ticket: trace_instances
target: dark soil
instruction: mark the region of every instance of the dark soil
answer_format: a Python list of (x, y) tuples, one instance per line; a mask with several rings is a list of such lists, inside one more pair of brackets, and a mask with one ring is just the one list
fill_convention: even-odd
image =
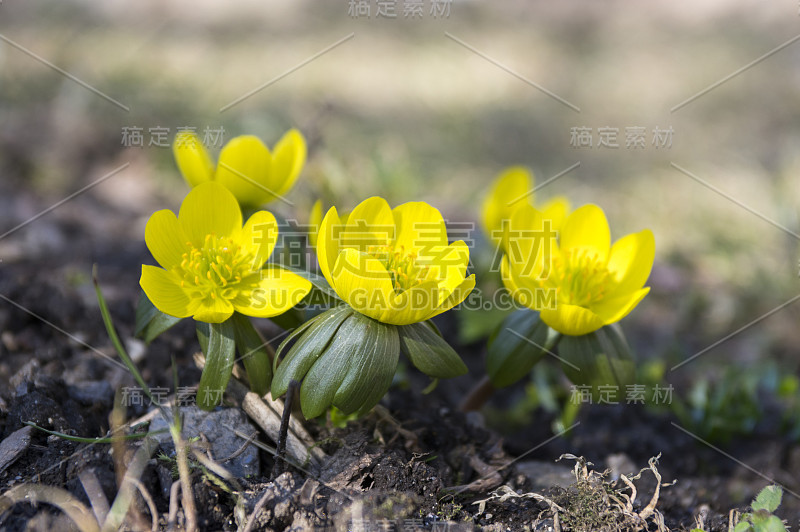
[[(480, 345), (458, 346), (471, 370), (468, 376), (442, 383), (430, 396), (419, 393), (428, 380), (409, 369), (409, 389), (393, 388), (382, 403), (399, 425), (376, 412), (341, 429), (311, 421), (305, 424), (329, 457), (319, 472), (311, 474), (294, 468), (272, 479), (273, 457), (261, 451), (261, 474), (220, 485), (198, 468), (193, 470), (193, 486), (201, 530), (235, 530), (242, 516), (251, 516), (262, 497), (266, 501), (256, 518), (256, 530), (474, 530), (550, 530), (553, 523), (547, 504), (521, 495), (535, 491), (555, 500), (568, 492), (573, 461), (555, 462), (564, 452), (587, 458), (599, 472), (608, 467), (627, 473), (646, 468), (649, 458), (661, 454), (657, 467), (665, 483), (657, 506), (670, 530), (689, 530), (700, 517), (708, 530), (727, 530), (729, 510), (744, 509), (760, 488), (775, 480), (793, 492), (800, 492), (800, 447), (772, 434), (758, 434), (731, 442), (718, 451), (704, 445), (672, 425), (672, 419), (637, 406), (592, 406), (581, 411), (578, 426), (566, 437), (553, 437), (548, 414), (539, 412), (536, 423), (522, 432), (499, 434), (480, 414), (459, 412), (455, 406), (482, 373), (484, 354)], [(140, 265), (151, 260), (140, 238), (115, 238), (136, 220), (98, 202), (77, 198), (70, 209), (53, 213), (7, 237), (2, 250), (21, 245), (26, 251), (0, 263), (0, 434), (4, 440), (30, 422), (51, 430), (88, 438), (106, 435), (115, 391), (136, 384), (129, 373), (117, 363), (102, 323), (90, 281), (92, 263), (98, 263), (100, 280), (122, 339), (131, 339)], [(76, 443), (32, 429), (29, 440), (0, 471), (0, 492), (22, 483), (37, 483), (64, 488), (86, 505), (90, 503), (78, 474), (91, 469), (109, 502), (117, 495), (114, 459), (108, 445)], [(181, 323), (144, 350), (131, 345), (145, 380), (152, 386), (172, 388), (171, 356), (175, 358), (180, 385), (195, 385), (200, 375), (191, 358), (198, 348), (191, 322)], [(20, 503), (0, 513), (2, 530), (62, 529), (72, 525), (52, 506)], [(172, 474), (168, 463), (155, 453), (141, 480), (156, 504), (160, 528), (166, 528)], [(800, 500), (787, 492), (778, 514), (793, 527), (800, 525)], [(656, 483), (646, 471), (638, 482), (637, 510), (647, 505)], [(504, 485), (521, 496), (488, 502), (481, 514), (477, 502)], [(505, 390), (494, 406), (512, 402), (520, 387)], [(446, 337), (455, 339), (454, 324), (446, 317), (439, 323)], [(84, 220), (108, 218), (116, 229), (98, 228)], [(128, 407), (128, 420), (146, 414), (147, 406)], [(148, 507), (138, 500), (144, 523), (149, 527)], [(275, 325), (258, 323), (265, 334), (275, 334)], [(550, 483), (550, 472), (562, 482), (561, 488)], [(16, 208), (5, 198), (7, 212)], [(93, 214), (75, 215), (84, 208)]]

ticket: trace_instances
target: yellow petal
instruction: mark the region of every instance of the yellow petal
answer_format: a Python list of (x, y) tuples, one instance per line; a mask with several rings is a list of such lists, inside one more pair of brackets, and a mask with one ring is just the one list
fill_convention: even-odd
[(248, 316), (259, 317), (272, 317), (282, 314), (300, 302), (311, 289), (311, 283), (305, 279), (276, 265), (269, 265), (258, 273), (258, 279), (249, 294), (245, 295), (241, 294), (231, 302), (236, 311)]
[(240, 242), (242, 246), (254, 250), (254, 262), (252, 266), (254, 270), (260, 268), (267, 260), (272, 253), (279, 237), (279, 231), (277, 222), (273, 214), (267, 211), (258, 211), (251, 216), (246, 223), (242, 231)]
[(567, 198), (563, 196), (557, 196), (541, 206), (540, 210), (545, 218), (552, 220), (552, 229), (557, 232), (561, 229), (570, 209), (570, 204)]
[(330, 285), (333, 286), (333, 279), (331, 271), (335, 265), (340, 250), (339, 243), (339, 236), (343, 229), (343, 225), (334, 206), (328, 212), (319, 227), (317, 242), (317, 257), (320, 270)]
[(185, 180), (193, 187), (197, 185), (212, 180), (214, 173), (214, 164), (205, 148), (195, 133), (190, 131), (182, 131), (176, 135), (173, 145), (173, 154), (178, 167)]
[(501, 245), (504, 223), (508, 223), (513, 212), (522, 205), (530, 204), (531, 195), (527, 194), (533, 190), (533, 178), (529, 170), (523, 167), (515, 166), (507, 169), (496, 178), (482, 208), (482, 221), (484, 230), (496, 245)]
[(434, 281), (425, 281), (398, 294), (393, 298), (390, 311), (385, 313), (379, 320), (385, 323), (396, 325), (406, 325), (424, 321), (435, 315), (440, 307), (440, 291), (438, 283)]
[(650, 230), (644, 230), (640, 232), (628, 235), (615, 242), (611, 249), (608, 262), (608, 268), (614, 277), (616, 284), (613, 293), (625, 293), (640, 289), (645, 283), (650, 274), (653, 265), (655, 254), (655, 242), (653, 234)]
[(308, 240), (312, 248), (316, 248), (317, 238), (319, 227), (322, 221), (322, 204), (321, 200), (317, 200), (313, 205), (310, 214), (309, 219)]
[(168, 269), (180, 264), (183, 259), (183, 255), (187, 250), (187, 238), (180, 226), (178, 220), (173, 212), (165, 209), (155, 212), (148, 220), (145, 231), (145, 241), (149, 250), (155, 259), (163, 268)]
[(609, 324), (617, 322), (627, 316), (649, 292), (650, 288), (646, 287), (630, 293), (620, 295), (616, 297), (606, 298), (591, 306), (593, 311), (600, 316), (605, 324)]
[(272, 161), (272, 156), (267, 148), (259, 138), (252, 135), (243, 135), (231, 139), (221, 151), (216, 173), (215, 179), (222, 184), (232, 192), (240, 204), (247, 206), (260, 206), (278, 192), (267, 185)]
[(306, 143), (302, 134), (297, 129), (290, 129), (274, 147), (269, 180), (270, 186), (275, 187), (279, 195), (283, 195), (289, 191), (297, 179), (306, 161), (307, 153)]
[[(418, 264), (431, 264), (431, 273), (436, 275), (428, 275), (425, 279), (437, 279), (440, 283), (443, 293), (444, 298), (457, 287), (464, 279), (469, 262), (469, 247), (462, 241), (458, 241), (445, 247), (439, 247), (440, 251), (433, 256), (427, 257), (420, 257), (424, 260), (417, 260)], [(428, 259), (427, 263), (424, 259)]]
[(231, 302), (223, 298), (219, 297), (213, 298), (209, 296), (199, 302), (194, 314), (194, 320), (209, 323), (221, 323), (228, 319), (234, 312), (234, 308)]
[(387, 246), (395, 236), (395, 225), (391, 210), (386, 200), (380, 197), (372, 197), (363, 201), (353, 209), (348, 218), (345, 228), (339, 235), (339, 248), (353, 248), (363, 252), (369, 252), (372, 246)]
[(596, 314), (590, 310), (579, 306), (563, 304), (565, 305), (558, 305), (556, 309), (545, 309), (540, 312), (540, 317), (548, 326), (565, 335), (578, 336), (590, 333), (600, 328), (604, 325), (604, 321)]
[(196, 247), (201, 247), (207, 234), (214, 234), (218, 237), (227, 236), (237, 239), (240, 234), (242, 225), (242, 217), (239, 205), (234, 197), (224, 186), (212, 181), (199, 185), (190, 191), (182, 203), (178, 217), (178, 222), (188, 240)]
[(474, 288), (476, 283), (474, 274), (473, 274), (463, 280), (459, 285), (455, 287), (447, 298), (441, 302), (439, 307), (431, 317), (442, 313), (453, 308), (463, 302), (467, 298)]
[(517, 208), (506, 227), (504, 247), (511, 265), (518, 275), (539, 279), (542, 274), (545, 261), (552, 257), (557, 256), (559, 247), (556, 238), (557, 234), (552, 226), (552, 221), (543, 217), (540, 211), (529, 205)]
[(404, 249), (406, 253), (416, 252), (420, 256), (430, 254), (432, 250), (441, 250), (442, 246), (447, 246), (447, 230), (441, 213), (435, 208), (424, 202), (409, 202), (398, 206), (391, 211), (396, 227), (395, 246)]
[[(520, 268), (516, 268), (512, 265), (507, 265), (504, 274), (503, 281), (505, 285), (511, 292), (515, 300), (520, 304), (533, 310), (540, 311), (554, 308), (557, 302), (555, 288), (543, 286), (535, 277), (521, 273)], [(504, 267), (501, 262), (501, 269)]]
[(501, 262), (501, 278), (504, 285), (513, 297), (520, 289), (518, 285), (514, 280), (509, 262), (508, 256), (504, 255)]
[(192, 315), (195, 306), (190, 297), (180, 286), (180, 278), (170, 272), (154, 266), (143, 265), (140, 285), (149, 299), (157, 309), (166, 314), (180, 318), (184, 318)]
[(390, 310), (390, 306), (394, 296), (394, 291), (390, 277), (385, 267), (381, 262), (367, 254), (361, 253), (354, 249), (348, 248), (341, 251), (331, 273), (333, 280), (332, 285), (339, 296), (355, 310), (370, 317), (380, 320), (382, 316)]
[(593, 250), (601, 261), (605, 261), (608, 257), (610, 246), (610, 229), (605, 214), (601, 208), (592, 204), (588, 204), (576, 209), (565, 221), (559, 236), (561, 251), (566, 253), (573, 249), (586, 249)]

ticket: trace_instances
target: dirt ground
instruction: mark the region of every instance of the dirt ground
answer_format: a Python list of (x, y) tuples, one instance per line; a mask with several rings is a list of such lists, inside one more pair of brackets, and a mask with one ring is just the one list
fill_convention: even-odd
[[(674, 426), (670, 417), (654, 414), (638, 405), (595, 405), (580, 412), (577, 425), (567, 436), (553, 437), (547, 412), (536, 412), (537, 422), (513, 433), (498, 433), (480, 413), (460, 413), (455, 406), (480, 375), (484, 353), (480, 343), (457, 346), (471, 370), (467, 376), (443, 383), (429, 396), (418, 393), (428, 382), (410, 369), (407, 389), (393, 387), (382, 403), (390, 416), (373, 414), (340, 428), (316, 422), (304, 423), (327, 458), (318, 470), (291, 470), (272, 479), (273, 459), (269, 452), (259, 451), (259, 470), (221, 486), (199, 467), (193, 470), (193, 486), (202, 530), (235, 530), (241, 515), (251, 516), (257, 502), (268, 494), (255, 520), (261, 530), (414, 530), (550, 530), (553, 523), (548, 503), (523, 494), (536, 493), (563, 505), (578, 496), (571, 460), (555, 461), (565, 452), (586, 458), (598, 472), (610, 468), (609, 481), (648, 467), (648, 459), (660, 455), (657, 468), (664, 482), (656, 508), (670, 530), (689, 530), (700, 517), (708, 530), (727, 530), (729, 510), (744, 509), (759, 489), (774, 479), (793, 491), (800, 491), (796, 471), (800, 470), (800, 449), (769, 429), (729, 443), (719, 452), (700, 443)], [(0, 288), (5, 304), (0, 305), (0, 428), (4, 439), (32, 422), (47, 429), (89, 438), (106, 434), (115, 390), (136, 384), (129, 373), (117, 364), (101, 321), (90, 280), (91, 266), (85, 256), (98, 265), (99, 277), (121, 336), (130, 343), (138, 285), (139, 264), (149, 260), (143, 244), (120, 242), (87, 222), (96, 215), (127, 222), (112, 206), (78, 198), (73, 209), (44, 218), (30, 234), (15, 236), (17, 245), (43, 246), (39, 257), (4, 261)], [(113, 457), (107, 444), (74, 443), (30, 428), (28, 441), (0, 473), (0, 491), (29, 481), (64, 488), (86, 504), (90, 502), (79, 478), (82, 471), (93, 471), (109, 501), (116, 495)], [(140, 352), (131, 349), (149, 386), (172, 388), (170, 357), (175, 356), (179, 384), (196, 383), (200, 375), (191, 358), (197, 347), (191, 324), (185, 321)], [(7, 530), (67, 529), (67, 518), (48, 505), (18, 504), (0, 514), (0, 528)], [(149, 462), (141, 479), (157, 507), (159, 527), (166, 526), (172, 478), (167, 450), (161, 449)], [(637, 513), (647, 506), (657, 482), (648, 469), (636, 483), (639, 494), (632, 506)], [(793, 526), (800, 524), (800, 503), (788, 492), (778, 513)], [(614, 524), (596, 524), (587, 529), (633, 530), (642, 525), (619, 518)], [(446, 337), (455, 337), (455, 322), (448, 317), (438, 322)], [(478, 504), (504, 485), (515, 495)], [(513, 401), (514, 388), (491, 403), (495, 410)], [(147, 413), (147, 404), (128, 407), (128, 420)], [(91, 233), (95, 239), (72, 240), (70, 232)], [(268, 335), (277, 331), (265, 321), (259, 327)], [(657, 530), (656, 521), (648, 520), (649, 530)], [(258, 439), (272, 444), (261, 432)], [(149, 515), (141, 500), (140, 512)]]
[[(452, 17), (390, 20), (350, 16), (345, 2), (323, 4), (312, 0), (241, 1), (235, 9), (211, 0), (116, 2), (0, 0), (0, 324), (0, 495), (26, 483), (63, 488), (86, 506), (118, 495), (117, 464), (143, 445), (131, 439), (121, 457), (106, 443), (75, 443), (25, 425), (93, 439), (108, 433), (115, 394), (137, 384), (118, 359), (104, 329), (91, 278), (94, 265), (116, 325), (147, 384), (168, 391), (197, 384), (201, 373), (192, 357), (199, 349), (192, 321), (187, 319), (147, 346), (133, 338), (140, 265), (154, 262), (143, 241), (146, 220), (156, 209), (177, 208), (186, 191), (167, 142), (126, 147), (121, 132), (138, 126), (151, 141), (154, 129), (223, 127), (227, 137), (254, 133), (272, 145), (288, 127), (298, 127), (309, 140), (309, 161), (287, 204), (274, 204), (277, 214), (304, 222), (315, 199), (346, 209), (378, 193), (392, 204), (422, 200), (435, 204), (450, 221), (474, 223), (492, 178), (508, 165), (528, 165), (537, 177), (537, 202), (565, 194), (576, 205), (593, 202), (607, 210), (614, 237), (650, 227), (658, 240), (650, 294), (622, 324), (641, 362), (675, 366), (695, 355), (705, 355), (668, 375), (678, 400), (688, 401), (701, 383), (724, 383), (729, 369), (745, 376), (771, 364), (777, 375), (800, 376), (797, 271), (800, 192), (797, 6), (793, 1), (589, 2), (454, 2)], [(727, 441), (700, 441), (674, 414), (640, 405), (584, 405), (568, 434), (552, 430), (556, 415), (538, 405), (520, 422), (520, 405), (530, 400), (528, 379), (495, 394), (483, 412), (464, 414), (457, 406), (485, 372), (485, 330), (450, 311), (435, 321), (471, 371), (422, 395), (429, 380), (406, 364), (377, 411), (344, 426), (306, 420), (320, 462), (274, 475), (273, 443), (231, 399), (199, 433), (197, 443), (213, 446), (228, 436), (235, 448), (209, 453), (235, 476), (222, 480), (200, 463), (192, 463), (192, 487), (202, 530), (238, 530), (249, 517), (260, 530), (690, 530), (727, 531), (732, 510), (743, 511), (762, 487), (778, 482), (786, 489), (778, 514), (792, 531), (800, 530), (800, 434), (785, 430), (779, 404), (735, 380), (722, 405), (733, 427)], [(140, 484), (152, 501), (136, 497), (137, 528), (169, 529), (175, 459), (167, 441), (145, 463)], [(0, 530), (71, 530), (76, 526), (56, 507), (28, 500), (0, 509)], [(674, 128), (674, 146), (626, 150), (623, 135), (629, 126)], [(578, 148), (570, 143), (573, 127), (609, 127), (620, 130), (620, 149)], [(126, 407), (129, 423), (149, 414), (147, 400)], [(268, 320), (255, 320), (261, 334), (278, 339), (283, 331)], [(223, 113), (219, 109), (271, 80), (276, 81)], [(531, 81), (581, 107), (580, 113), (533, 86)], [(641, 472), (635, 496), (621, 477)], [(594, 464), (574, 474), (575, 458), (580, 457)], [(495, 289), (489, 276), (478, 276), (485, 292)], [(479, 268), (486, 249), (470, 251)], [(99, 87), (103, 98), (74, 79)], [(258, 435), (252, 443), (236, 434)]]

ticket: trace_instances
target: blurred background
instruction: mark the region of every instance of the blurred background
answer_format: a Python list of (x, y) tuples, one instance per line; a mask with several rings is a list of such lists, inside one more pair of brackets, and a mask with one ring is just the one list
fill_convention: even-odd
[[(257, 134), (271, 147), (290, 126), (302, 130), (309, 142), (309, 161), (287, 203), (270, 206), (285, 217), (305, 221), (315, 198), (347, 210), (370, 195), (383, 195), (393, 204), (411, 200), (428, 200), (454, 222), (475, 222), (491, 180), (508, 165), (527, 165), (537, 178), (536, 202), (565, 194), (575, 206), (592, 201), (607, 211), (614, 238), (649, 227), (658, 245), (651, 293), (623, 323), (640, 357), (666, 361), (667, 370), (800, 295), (800, 222), (800, 43), (787, 43), (800, 32), (796, 0), (692, 0), (663, 2), (425, 1), (418, 12), (411, 1), (366, 2), (293, 0), (216, 2), (210, 0), (70, 1), (2, 0), (0, 12), (0, 271), (16, 263), (31, 265), (27, 280), (86, 285), (92, 263), (138, 278), (141, 261), (148, 257), (143, 241), (145, 221), (155, 209), (176, 208), (187, 191), (168, 147), (179, 128), (224, 130), (224, 141), (241, 134)], [(800, 304), (788, 304), (668, 375), (717, 375), (721, 366), (753, 367), (770, 361), (787, 374), (797, 374)], [(626, 148), (626, 130), (643, 127), (644, 147)], [(617, 147), (598, 147), (601, 128), (617, 128)], [(573, 128), (590, 128), (592, 148), (571, 143)], [(491, 252), (477, 229), (473, 259), (486, 262)], [(487, 331), (467, 322), (460, 332), (463, 341), (474, 341)], [(130, 128), (140, 128), (144, 146), (125, 145)], [(669, 144), (653, 141), (655, 131), (672, 130)], [(490, 291), (497, 279), (487, 275), (483, 288)], [(378, 11), (394, 5), (395, 19)], [(60, 310), (54, 307), (50, 319), (58, 324)]]

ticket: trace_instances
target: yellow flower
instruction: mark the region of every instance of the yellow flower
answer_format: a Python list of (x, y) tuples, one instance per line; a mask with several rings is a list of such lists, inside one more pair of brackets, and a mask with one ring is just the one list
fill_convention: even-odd
[(408, 202), (392, 210), (384, 198), (372, 197), (360, 203), (343, 223), (334, 206), (330, 209), (320, 225), (317, 243), (317, 256), (322, 273), (341, 298), (358, 312), (387, 324), (406, 325), (426, 320), (447, 310), (463, 301), (475, 285), (474, 275), (465, 278), (469, 257), (469, 249), (462, 240), (448, 245), (445, 223), (439, 210), (423, 202)]
[(255, 317), (270, 317), (279, 315), (295, 305), (307, 294), (311, 287), (308, 281), (276, 265), (262, 267), (272, 252), (277, 240), (278, 228), (274, 215), (266, 211), (256, 212), (242, 227), (242, 214), (235, 197), (223, 186), (215, 182), (201, 183), (190, 191), (182, 203), (178, 216), (166, 209), (153, 214), (146, 225), (145, 242), (160, 267), (143, 265), (140, 284), (153, 305), (163, 313), (181, 318), (193, 316), (195, 320), (211, 323), (222, 323), (235, 312)]
[[(316, 200), (312, 207), (309, 218), (309, 230), (308, 237), (311, 247), (316, 248), (319, 229), (323, 218), (322, 207), (322, 200)], [(350, 212), (341, 212), (339, 215), (341, 223), (345, 226)]]
[[(533, 176), (527, 168), (519, 166), (515, 166), (506, 169), (496, 178), (489, 193), (484, 202), (482, 210), (482, 222), (484, 230), (496, 245), (501, 245), (503, 232), (515, 210), (524, 205), (532, 205), (534, 182)], [(570, 209), (569, 201), (564, 196), (558, 196), (545, 203), (540, 209), (545, 217), (552, 220), (554, 230), (558, 230), (561, 226)]]
[(556, 239), (556, 234), (543, 214), (530, 206), (522, 207), (512, 215), (506, 249), (502, 264), (504, 284), (522, 304), (540, 312), (541, 319), (550, 327), (566, 335), (577, 336), (586, 334), (623, 319), (650, 290), (644, 285), (648, 278), (654, 261), (655, 243), (652, 231), (646, 230), (627, 235), (610, 246), (610, 229), (604, 213), (598, 206), (589, 204), (581, 207), (567, 217)]
[(276, 144), (272, 153), (260, 139), (251, 135), (238, 136), (232, 139), (222, 148), (216, 168), (196, 134), (187, 130), (178, 134), (173, 145), (173, 153), (180, 171), (188, 183), (193, 187), (212, 180), (219, 182), (231, 191), (242, 206), (257, 207), (281, 197), (288, 192), (296, 180), (305, 163), (306, 157), (306, 144), (301, 132), (291, 128)]

